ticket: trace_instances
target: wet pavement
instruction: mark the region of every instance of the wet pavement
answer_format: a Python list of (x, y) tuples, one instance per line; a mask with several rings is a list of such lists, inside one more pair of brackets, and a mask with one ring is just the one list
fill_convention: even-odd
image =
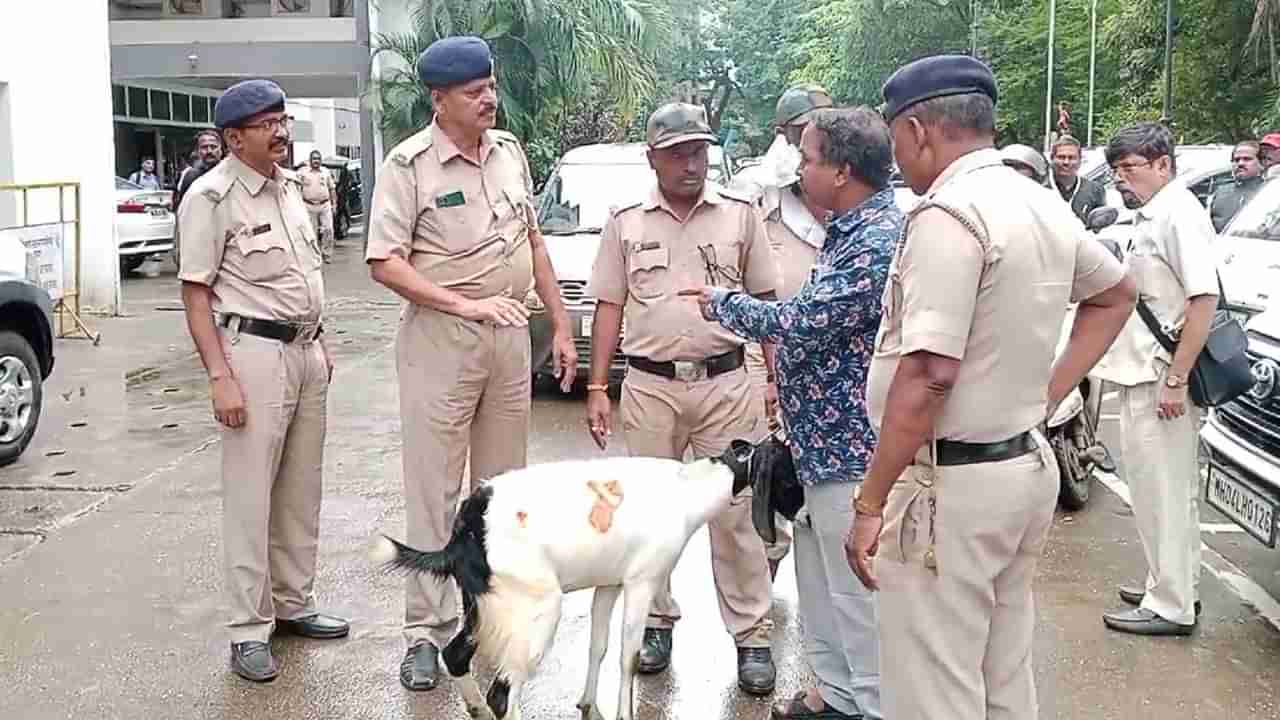
[[(178, 303), (172, 267), (126, 281), (126, 318), (90, 319), (104, 337), (97, 348), (82, 340), (60, 340), (58, 366), (46, 390), (46, 413), (34, 443), (19, 463), (0, 470), (0, 684), (0, 718), (413, 718), (439, 720), (468, 717), (450, 682), (421, 695), (401, 689), (395, 674), (403, 649), (399, 626), (403, 608), (402, 580), (375, 572), (365, 556), (369, 539), (377, 531), (404, 534), (398, 416), (392, 341), (399, 304), (366, 278), (358, 236), (346, 241), (328, 272), (328, 329), (339, 359), (330, 398), (319, 575), (316, 586), (322, 608), (353, 620), (349, 639), (324, 642), (281, 637), (272, 642), (284, 671), (270, 686), (251, 685), (228, 671), (220, 591), (219, 448), (200, 366), (190, 349)], [(1116, 606), (1114, 587), (1138, 576), (1142, 560), (1129, 512), (1121, 497), (1100, 483), (1088, 509), (1058, 518), (1039, 575), (1035, 668), (1044, 718), (1280, 718), (1280, 633), (1219, 574), (1207, 573), (1201, 583), (1205, 612), (1192, 638), (1141, 639), (1107, 632), (1099, 614)], [(684, 611), (669, 672), (636, 682), (639, 718), (767, 718), (769, 700), (746, 697), (736, 690), (734, 651), (716, 610), (705, 531), (696, 535), (678, 566), (673, 585)], [(578, 719), (575, 706), (585, 674), (590, 593), (569, 595), (554, 646), (525, 695), (525, 718)], [(531, 462), (599, 455), (582, 427), (582, 398), (545, 388), (535, 397), (530, 450)], [(778, 698), (792, 694), (806, 684), (792, 564), (785, 562), (775, 585), (775, 655), (779, 665)], [(1251, 548), (1235, 559), (1236, 566), (1271, 590), (1278, 561)], [(599, 696), (605, 717), (613, 717), (617, 680), (617, 616)], [(1218, 534), (1210, 541), (1251, 542), (1248, 537)], [(617, 434), (611, 453), (624, 445)]]

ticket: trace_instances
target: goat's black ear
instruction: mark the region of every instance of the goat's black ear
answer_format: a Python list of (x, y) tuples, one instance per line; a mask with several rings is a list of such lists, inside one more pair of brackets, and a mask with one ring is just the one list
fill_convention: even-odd
[(733, 491), (735, 495), (750, 484), (749, 473), (750, 462), (755, 452), (756, 448), (747, 441), (739, 439), (732, 441), (729, 448), (722, 453), (720, 460), (730, 469), (734, 476)]

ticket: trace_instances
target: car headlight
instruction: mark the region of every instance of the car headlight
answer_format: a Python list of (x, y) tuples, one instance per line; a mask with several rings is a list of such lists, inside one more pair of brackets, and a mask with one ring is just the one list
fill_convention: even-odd
[(524, 302), (526, 307), (531, 311), (537, 313), (543, 312), (546, 308), (545, 305), (535, 290), (530, 290), (526, 296)]

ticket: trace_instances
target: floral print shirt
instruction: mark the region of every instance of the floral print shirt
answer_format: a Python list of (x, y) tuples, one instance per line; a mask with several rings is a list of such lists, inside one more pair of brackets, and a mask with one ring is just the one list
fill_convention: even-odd
[(887, 187), (828, 223), (827, 236), (805, 284), (792, 299), (776, 302), (762, 301), (738, 291), (716, 290), (709, 311), (722, 325), (745, 338), (777, 344), (776, 367), (780, 406), (788, 428), (789, 442), (800, 481), (806, 485), (861, 481), (876, 443), (864, 400), (866, 380), (881, 316), (881, 300), (895, 248), (904, 225), (904, 216), (895, 204), (892, 189)]

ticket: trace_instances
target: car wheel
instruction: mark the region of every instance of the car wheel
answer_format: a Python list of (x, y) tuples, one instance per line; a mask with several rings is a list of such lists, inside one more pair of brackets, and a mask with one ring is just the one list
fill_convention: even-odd
[(146, 260), (148, 256), (140, 254), (128, 255), (120, 256), (120, 268), (122, 274), (126, 274), (131, 273), (139, 268)]
[(11, 331), (0, 331), (0, 467), (14, 462), (27, 447), (36, 430), (42, 406), (41, 372), (35, 352), (23, 336)]

